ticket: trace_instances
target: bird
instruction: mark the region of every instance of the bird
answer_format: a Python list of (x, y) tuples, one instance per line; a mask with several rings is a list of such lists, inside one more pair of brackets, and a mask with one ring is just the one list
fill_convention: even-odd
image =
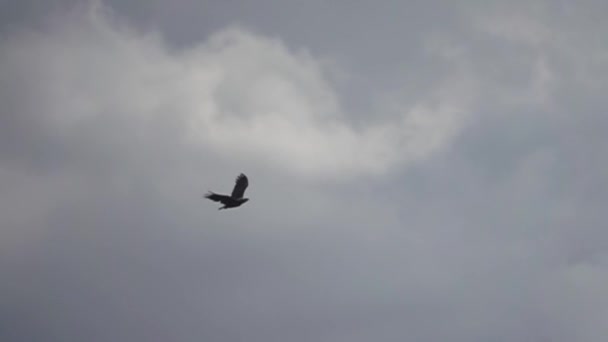
[(247, 176), (242, 173), (237, 176), (235, 181), (235, 185), (232, 192), (231, 196), (219, 194), (209, 191), (204, 197), (209, 199), (213, 201), (222, 203), (224, 206), (217, 209), (219, 210), (233, 208), (240, 206), (249, 200), (248, 198), (244, 198), (244, 193), (249, 184)]

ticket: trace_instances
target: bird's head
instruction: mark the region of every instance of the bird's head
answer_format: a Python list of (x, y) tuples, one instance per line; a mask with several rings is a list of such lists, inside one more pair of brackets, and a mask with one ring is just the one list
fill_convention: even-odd
[(244, 203), (248, 201), (250, 199), (246, 198), (242, 198), (242, 203)]

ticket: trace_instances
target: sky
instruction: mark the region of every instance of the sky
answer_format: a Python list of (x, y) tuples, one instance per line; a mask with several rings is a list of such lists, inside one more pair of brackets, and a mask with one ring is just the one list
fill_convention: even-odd
[[(606, 90), (608, 85), (608, 3), (601, 1), (373, 1), (185, 0), (163, 1), (0, 0), (0, 341), (289, 341), (293, 342), (424, 341), (470, 341), (601, 342), (608, 334), (608, 154)], [(217, 211), (218, 205), (203, 198), (207, 190), (228, 194), (241, 171), (249, 176), (248, 202), (237, 209)]]

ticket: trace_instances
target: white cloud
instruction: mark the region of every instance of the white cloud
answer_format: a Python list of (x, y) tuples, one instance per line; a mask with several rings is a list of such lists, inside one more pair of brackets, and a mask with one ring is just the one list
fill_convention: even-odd
[(275, 165), (307, 177), (331, 178), (383, 173), (394, 167), (423, 158), (442, 148), (461, 127), (470, 108), (474, 90), (467, 75), (448, 75), (440, 90), (414, 103), (401, 104), (390, 122), (378, 122), (357, 130), (349, 122), (348, 113), (343, 112), (338, 95), (326, 78), (323, 63), (304, 51), (290, 51), (281, 41), (254, 34), (242, 29), (228, 29), (215, 34), (202, 44), (180, 51), (170, 51), (156, 35), (146, 35), (132, 30), (113, 19), (97, 5), (85, 15), (75, 14), (66, 22), (52, 24), (47, 32), (31, 33), (5, 44), (1, 58), (1, 68), (6, 80), (22, 80), (23, 95), (36, 99), (27, 105), (30, 114), (39, 117), (60, 131), (77, 129), (79, 122), (97, 120), (119, 113), (128, 121), (139, 122), (134, 128), (136, 136), (139, 125), (153, 117), (166, 116), (182, 124), (189, 142), (236, 160)]

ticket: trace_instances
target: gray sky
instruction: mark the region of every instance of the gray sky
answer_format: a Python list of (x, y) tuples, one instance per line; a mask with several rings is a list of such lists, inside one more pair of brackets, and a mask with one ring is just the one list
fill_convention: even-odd
[[(608, 81), (607, 4), (602, 1), (423, 1), (398, 2), (386, 1), (124, 1), (0, 1), (0, 273), (0, 340), (5, 341), (452, 341), (603, 341), (608, 333), (608, 220), (604, 206), (608, 198), (607, 116), (605, 98)], [(217, 212), (217, 205), (202, 198), (205, 191), (229, 192), (238, 173), (249, 175), (248, 203), (235, 210)]]

